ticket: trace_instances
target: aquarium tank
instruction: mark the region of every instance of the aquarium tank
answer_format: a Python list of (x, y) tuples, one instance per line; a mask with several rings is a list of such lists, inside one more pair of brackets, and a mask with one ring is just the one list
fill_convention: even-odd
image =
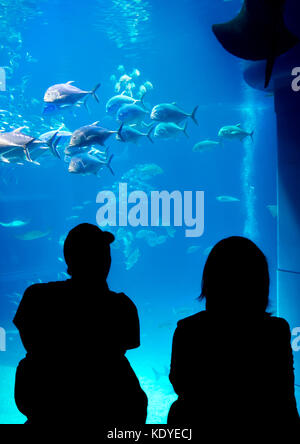
[[(14, 400), (14, 382), (16, 367), (25, 354), (18, 332), (12, 321), (25, 289), (31, 284), (68, 279), (62, 245), (69, 230), (81, 222), (110, 224), (105, 228), (114, 234), (116, 239), (112, 246), (112, 266), (108, 281), (111, 289), (125, 292), (137, 306), (141, 328), (141, 347), (126, 354), (149, 400), (147, 423), (165, 424), (170, 404), (177, 398), (168, 379), (173, 335), (177, 321), (204, 308), (199, 301), (202, 270), (212, 246), (222, 238), (233, 235), (246, 236), (255, 242), (267, 255), (271, 277), (270, 312), (277, 314), (276, 270), (277, 266), (277, 137), (273, 92), (254, 89), (242, 78), (246, 62), (226, 52), (212, 32), (212, 24), (225, 22), (235, 16), (241, 7), (241, 1), (205, 0), (96, 0), (85, 2), (78, 0), (0, 0), (1, 9), (0, 28), (0, 237), (1, 245), (0, 268), (0, 346), (0, 424), (21, 424), (27, 420), (17, 409)], [(153, 201), (156, 192), (172, 195), (170, 212), (154, 211)], [(81, 144), (88, 131), (94, 134), (94, 143)], [(133, 209), (139, 198), (144, 207)], [(125, 107), (134, 103), (134, 112)], [(159, 119), (164, 112), (169, 118)]]

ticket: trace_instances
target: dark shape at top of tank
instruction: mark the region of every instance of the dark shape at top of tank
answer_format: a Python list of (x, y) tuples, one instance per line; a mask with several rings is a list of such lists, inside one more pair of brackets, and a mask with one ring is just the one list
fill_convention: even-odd
[(265, 78), (265, 89), (270, 81), (276, 57), (280, 56), (294, 47), (300, 40), (290, 32), (285, 25), (284, 20), (284, 14), (285, 0), (245, 0), (240, 12), (234, 19), (226, 23), (213, 25), (212, 29), (218, 40), (227, 51), (236, 56), (243, 59), (256, 61), (259, 60), (267, 60), (267, 64)]

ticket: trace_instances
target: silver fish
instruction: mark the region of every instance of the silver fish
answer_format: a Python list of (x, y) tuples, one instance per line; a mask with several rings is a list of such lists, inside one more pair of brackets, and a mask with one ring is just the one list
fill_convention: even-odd
[(39, 147), (51, 148), (50, 149), (54, 156), (60, 157), (56, 149), (58, 141), (56, 138), (57, 132), (55, 132), (51, 138), (47, 141), (42, 141), (37, 138), (27, 135), (21, 132), (25, 127), (21, 127), (9, 132), (4, 132), (0, 133), (0, 154), (5, 155), (11, 151), (20, 151), (25, 153), (26, 160), (31, 161), (30, 150)]
[(243, 141), (246, 137), (250, 136), (252, 140), (253, 138), (254, 131), (250, 132), (245, 131), (247, 130), (242, 129), (240, 124), (236, 124), (238, 125), (225, 126), (221, 128), (218, 134), (219, 137), (225, 139), (237, 139), (241, 141)]
[(44, 96), (44, 102), (47, 103), (55, 104), (60, 106), (65, 105), (74, 105), (75, 103), (89, 95), (92, 95), (99, 104), (99, 99), (96, 92), (101, 85), (100, 83), (96, 85), (93, 89), (89, 91), (83, 90), (73, 85), (72, 86), (73, 81), (69, 81), (69, 82), (61, 84), (56, 84), (48, 88)]
[(115, 175), (111, 167), (111, 162), (113, 155), (110, 156), (108, 160), (104, 160), (95, 155), (88, 153), (84, 153), (75, 156), (71, 158), (68, 170), (71, 173), (84, 175), (91, 174), (98, 175), (101, 170), (105, 167), (109, 168), (112, 174)]
[(141, 122), (149, 112), (147, 110), (136, 104), (124, 104), (119, 110), (117, 114), (117, 120), (125, 124), (132, 124)]
[(154, 142), (153, 141), (151, 137), (152, 130), (153, 132), (153, 128), (152, 126), (148, 132), (149, 133), (143, 133), (140, 131), (130, 126), (124, 126), (124, 124), (122, 124), (117, 134), (117, 140), (124, 142), (138, 143), (141, 138), (147, 137), (150, 141), (152, 143)]
[(197, 105), (191, 113), (187, 113), (182, 110), (174, 103), (164, 103), (155, 106), (152, 110), (151, 115), (151, 119), (162, 122), (172, 122), (178, 124), (187, 118), (191, 117), (195, 124), (198, 125), (196, 117), (196, 113), (198, 109)]
[(181, 127), (175, 123), (171, 122), (161, 122), (156, 126), (154, 131), (154, 135), (156, 138), (167, 139), (177, 137), (180, 133), (184, 133), (187, 137), (189, 137), (187, 131), (187, 121), (183, 128)]
[(220, 145), (221, 145), (221, 142), (218, 142), (210, 140), (204, 140), (200, 142), (199, 142), (194, 145), (193, 150), (195, 152), (200, 152), (207, 151)]
[(80, 148), (81, 147), (85, 147), (93, 145), (97, 145), (104, 146), (107, 139), (112, 135), (117, 133), (117, 131), (112, 131), (97, 125), (99, 122), (97, 121), (90, 125), (84, 126), (74, 131), (71, 138), (70, 143), (68, 148), (70, 149), (74, 147)]

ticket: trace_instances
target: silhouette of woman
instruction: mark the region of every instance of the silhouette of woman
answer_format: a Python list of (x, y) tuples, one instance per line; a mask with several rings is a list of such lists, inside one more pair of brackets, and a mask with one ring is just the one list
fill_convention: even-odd
[(254, 243), (244, 237), (231, 237), (221, 241), (214, 247), (209, 255), (203, 271), (201, 299), (206, 300), (206, 310), (179, 321), (173, 339), (170, 379), (178, 398), (169, 410), (168, 424), (187, 424), (212, 432), (216, 429), (234, 431), (243, 425), (244, 431), (268, 432), (273, 429), (286, 431), (299, 426), (299, 420), (294, 393), (293, 357), (290, 342), (291, 336), (289, 326), (284, 319), (274, 317), (266, 312), (269, 294), (269, 277), (268, 266), (265, 256)]
[(128, 424), (145, 424), (147, 412), (147, 399), (134, 372), (125, 356), (127, 350), (139, 347), (140, 343), (139, 319), (135, 304), (123, 293), (115, 293), (109, 290), (106, 281), (111, 265), (110, 245), (115, 239), (111, 233), (100, 230), (97, 226), (89, 224), (80, 224), (69, 232), (64, 245), (64, 254), (71, 280), (34, 285), (28, 288), (25, 292), (14, 319), (27, 353), (26, 358), (21, 361), (17, 369), (15, 389), (15, 400), (20, 411), (27, 416), (28, 422), (33, 424), (48, 423), (82, 423), (111, 425)]

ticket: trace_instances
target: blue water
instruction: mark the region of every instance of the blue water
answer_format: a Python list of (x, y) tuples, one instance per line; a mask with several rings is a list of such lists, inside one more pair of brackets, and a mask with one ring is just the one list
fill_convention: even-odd
[[(145, 138), (139, 146), (121, 143), (112, 137), (108, 143), (115, 175), (104, 169), (99, 177), (69, 174), (67, 163), (50, 155), (40, 159), (40, 165), (0, 163), (0, 222), (25, 221), (26, 225), (19, 227), (0, 227), (1, 254), (0, 259), (0, 326), (7, 330), (7, 350), (0, 353), (0, 423), (20, 423), (25, 421), (14, 405), (13, 395), (14, 369), (25, 352), (11, 322), (24, 289), (33, 282), (65, 279), (66, 268), (62, 260), (62, 244), (68, 230), (80, 222), (96, 223), (96, 194), (102, 190), (115, 190), (118, 183), (130, 180), (133, 190), (205, 191), (205, 227), (203, 236), (194, 239), (185, 237), (184, 227), (148, 227), (155, 234), (137, 235), (142, 227), (112, 228), (117, 238), (109, 281), (112, 290), (125, 292), (137, 304), (141, 325), (141, 347), (127, 354), (149, 398), (148, 423), (164, 423), (170, 404), (176, 397), (168, 380), (172, 336), (178, 320), (201, 309), (196, 299), (200, 292), (201, 272), (210, 247), (223, 237), (231, 235), (247, 235), (263, 249), (269, 260), (271, 276), (271, 310), (276, 313), (276, 137), (273, 96), (249, 89), (242, 78), (243, 63), (223, 50), (211, 32), (211, 25), (233, 18), (240, 6), (241, 1), (224, 2), (220, 0), (132, 0), (66, 1), (29, 0), (0, 0), (2, 18), (0, 25), (0, 65), (6, 69), (7, 90), (0, 93), (0, 127), (6, 131), (25, 125), (27, 133), (36, 137), (65, 123), (64, 130), (71, 131), (96, 121), (113, 131), (119, 128), (118, 122), (106, 114), (105, 103), (116, 93), (114, 88), (120, 76), (119, 65), (130, 75), (135, 68), (140, 71), (133, 94), (148, 80), (154, 87), (145, 97), (145, 104), (149, 109), (158, 103), (175, 102), (189, 114), (197, 104), (199, 127), (188, 118), (188, 139), (183, 134), (172, 140), (156, 140), (153, 145)], [(82, 106), (75, 109), (75, 115), (67, 111), (57, 115), (43, 115), (43, 96), (48, 86), (73, 80), (76, 86), (89, 90), (101, 81), (99, 92), (100, 105), (92, 98), (88, 98), (89, 112)], [(222, 126), (239, 124), (248, 131), (254, 130), (254, 140), (228, 141), (207, 152), (192, 152), (193, 145), (205, 139), (218, 140), (218, 131)], [(236, 199), (231, 202), (220, 202), (216, 197), (226, 195)], [(139, 165), (144, 165), (150, 174), (141, 176)]]

